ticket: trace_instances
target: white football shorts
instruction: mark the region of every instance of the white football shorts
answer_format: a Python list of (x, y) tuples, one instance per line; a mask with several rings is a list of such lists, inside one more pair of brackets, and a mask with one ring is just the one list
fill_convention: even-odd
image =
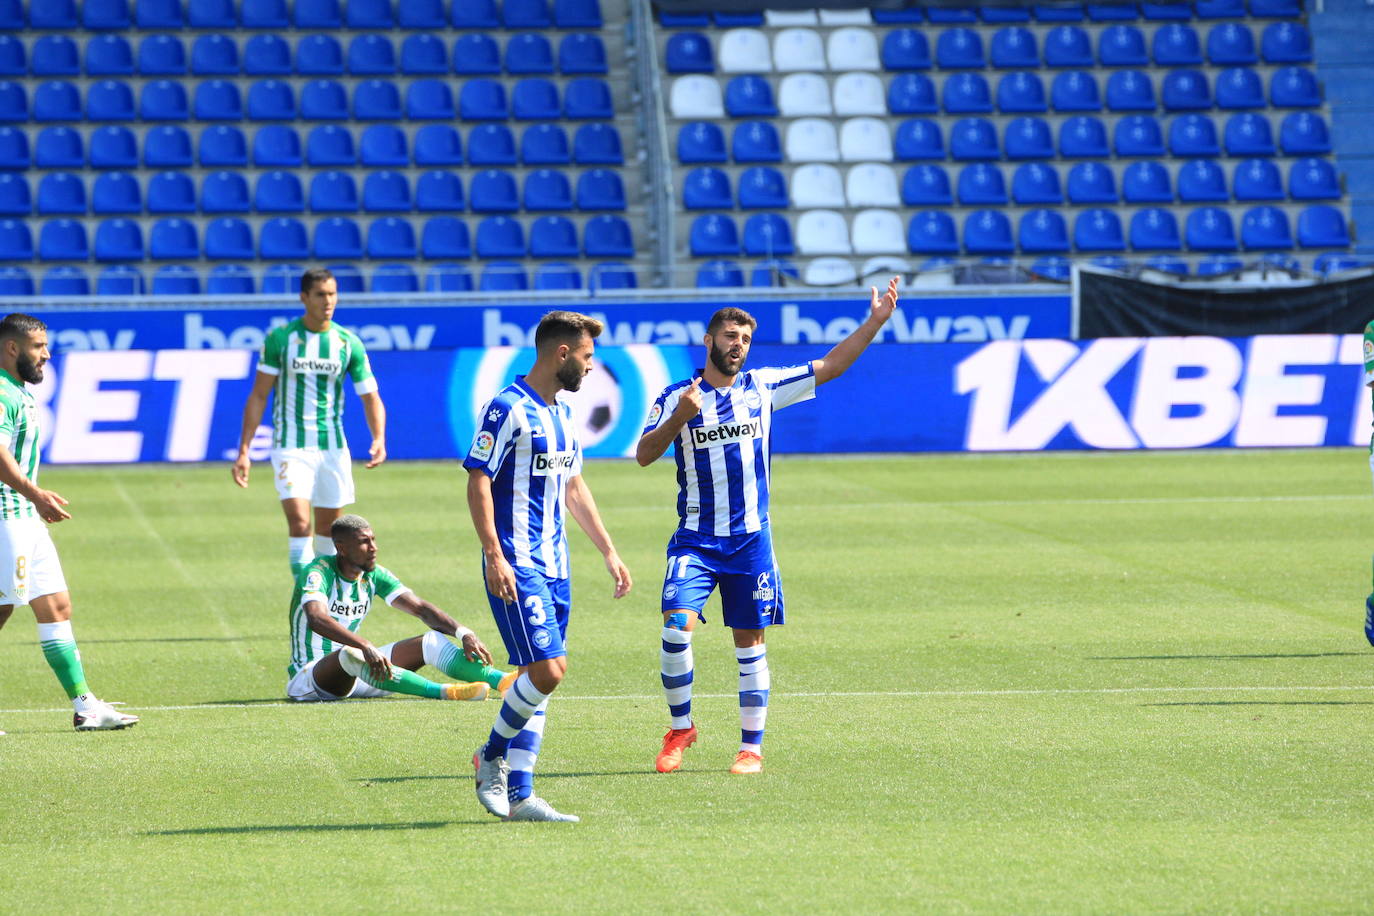
[(299, 702), (323, 702), (339, 700), (347, 698), (365, 698), (386, 696), (390, 693), (375, 687), (360, 679), (355, 679), (353, 689), (345, 696), (337, 696), (319, 688), (313, 678), (312, 669), (322, 659), (316, 659), (305, 666), (289, 679), (286, 690), (287, 697), (291, 700)]
[(56, 549), (45, 522), (37, 517), (25, 519), (0, 520), (0, 605), (22, 605), (42, 596), (68, 591)]
[(340, 508), (355, 502), (355, 490), (351, 470), (351, 457), (346, 449), (290, 449), (272, 449), (271, 454), (275, 485), (280, 499), (305, 498), (316, 508)]

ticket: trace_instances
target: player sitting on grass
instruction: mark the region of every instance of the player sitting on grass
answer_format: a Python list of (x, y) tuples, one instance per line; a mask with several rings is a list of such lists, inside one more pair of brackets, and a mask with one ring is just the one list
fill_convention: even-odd
[[(331, 533), (336, 555), (316, 557), (299, 575), (290, 606), (292, 657), (288, 670), (287, 696), (295, 701), (328, 701), (351, 697), (374, 697), (394, 693), (444, 700), (484, 700), (492, 687), (504, 693), (517, 674), (504, 674), (490, 665), (492, 655), (480, 639), (436, 606), (418, 597), (377, 561), (377, 542), (368, 522), (358, 515), (345, 515), (332, 522)], [(357, 633), (369, 611), (374, 595), (425, 622), (431, 629), (426, 634), (377, 647)], [(414, 673), (426, 663), (462, 683), (437, 683)], [(456, 637), (462, 644), (461, 649), (445, 636)]]

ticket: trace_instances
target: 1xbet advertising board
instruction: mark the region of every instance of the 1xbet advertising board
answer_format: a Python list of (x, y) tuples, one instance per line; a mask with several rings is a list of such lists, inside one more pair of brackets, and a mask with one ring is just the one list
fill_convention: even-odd
[[(1176, 448), (1215, 446), (1312, 446), (1368, 443), (1371, 419), (1359, 335), (1308, 335), (1247, 338), (1106, 338), (1093, 341), (999, 340), (979, 344), (873, 345), (846, 375), (820, 389), (817, 399), (786, 409), (775, 424), (775, 450), (781, 453)], [(36, 394), (40, 403), (48, 462), (221, 461), (233, 456), (256, 357), (248, 350), (77, 351), (58, 354)], [(388, 451), (392, 458), (454, 458), (467, 451), (480, 405), (534, 360), (526, 346), (373, 353), (373, 363), (388, 410)], [(595, 370), (574, 397), (588, 456), (630, 456), (652, 401), (664, 386), (691, 373), (704, 353), (702, 346), (599, 346)], [(750, 365), (792, 365), (823, 355), (827, 347), (811, 345), (759, 345), (751, 352)], [(345, 425), (355, 454), (364, 455), (369, 438), (356, 399), (349, 393)], [(262, 427), (254, 444), (258, 457), (265, 457), (269, 431)]]

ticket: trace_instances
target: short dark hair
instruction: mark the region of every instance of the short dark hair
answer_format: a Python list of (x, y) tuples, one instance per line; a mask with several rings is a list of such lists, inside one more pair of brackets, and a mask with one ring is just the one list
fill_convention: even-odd
[(330, 279), (334, 279), (334, 275), (329, 269), (321, 267), (307, 269), (301, 276), (300, 285), (300, 290), (301, 294), (309, 293), (316, 286)]
[(0, 320), (0, 340), (27, 338), (32, 333), (46, 330), (46, 324), (38, 318), (22, 313), (11, 313)]
[(354, 537), (371, 527), (367, 520), (357, 514), (346, 514), (333, 521), (330, 531), (331, 539), (340, 540), (346, 537)]
[(730, 323), (748, 325), (752, 331), (757, 329), (757, 322), (755, 318), (744, 310), (737, 307), (723, 307), (713, 314), (707, 326), (707, 334), (714, 335), (725, 323)]
[(604, 325), (600, 320), (577, 312), (560, 310), (547, 313), (541, 320), (536, 330), (535, 337), (536, 350), (542, 352), (549, 346), (564, 343), (578, 343), (584, 334), (594, 339), (601, 335)]

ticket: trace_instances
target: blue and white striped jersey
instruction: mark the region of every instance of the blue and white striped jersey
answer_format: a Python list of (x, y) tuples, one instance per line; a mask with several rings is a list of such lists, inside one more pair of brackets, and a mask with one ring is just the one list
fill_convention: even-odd
[[(771, 426), (773, 411), (815, 397), (815, 374), (811, 363), (785, 368), (762, 368), (741, 372), (730, 389), (705, 388), (701, 412), (685, 425), (674, 442), (679, 490), (677, 505), (681, 529), (716, 536), (740, 535), (760, 531), (768, 525)], [(644, 433), (650, 432), (675, 411), (682, 392), (690, 385), (702, 385), (700, 370), (690, 379), (675, 384), (662, 391), (650, 410)]]
[(570, 574), (564, 519), (564, 500), (567, 480), (581, 473), (582, 453), (570, 406), (560, 399), (550, 406), (524, 381), (524, 375), (518, 378), (484, 406), (479, 429), (463, 464), (466, 469), (481, 469), (492, 481), (495, 524), (505, 558), (514, 566), (532, 568), (551, 578), (568, 578)]

